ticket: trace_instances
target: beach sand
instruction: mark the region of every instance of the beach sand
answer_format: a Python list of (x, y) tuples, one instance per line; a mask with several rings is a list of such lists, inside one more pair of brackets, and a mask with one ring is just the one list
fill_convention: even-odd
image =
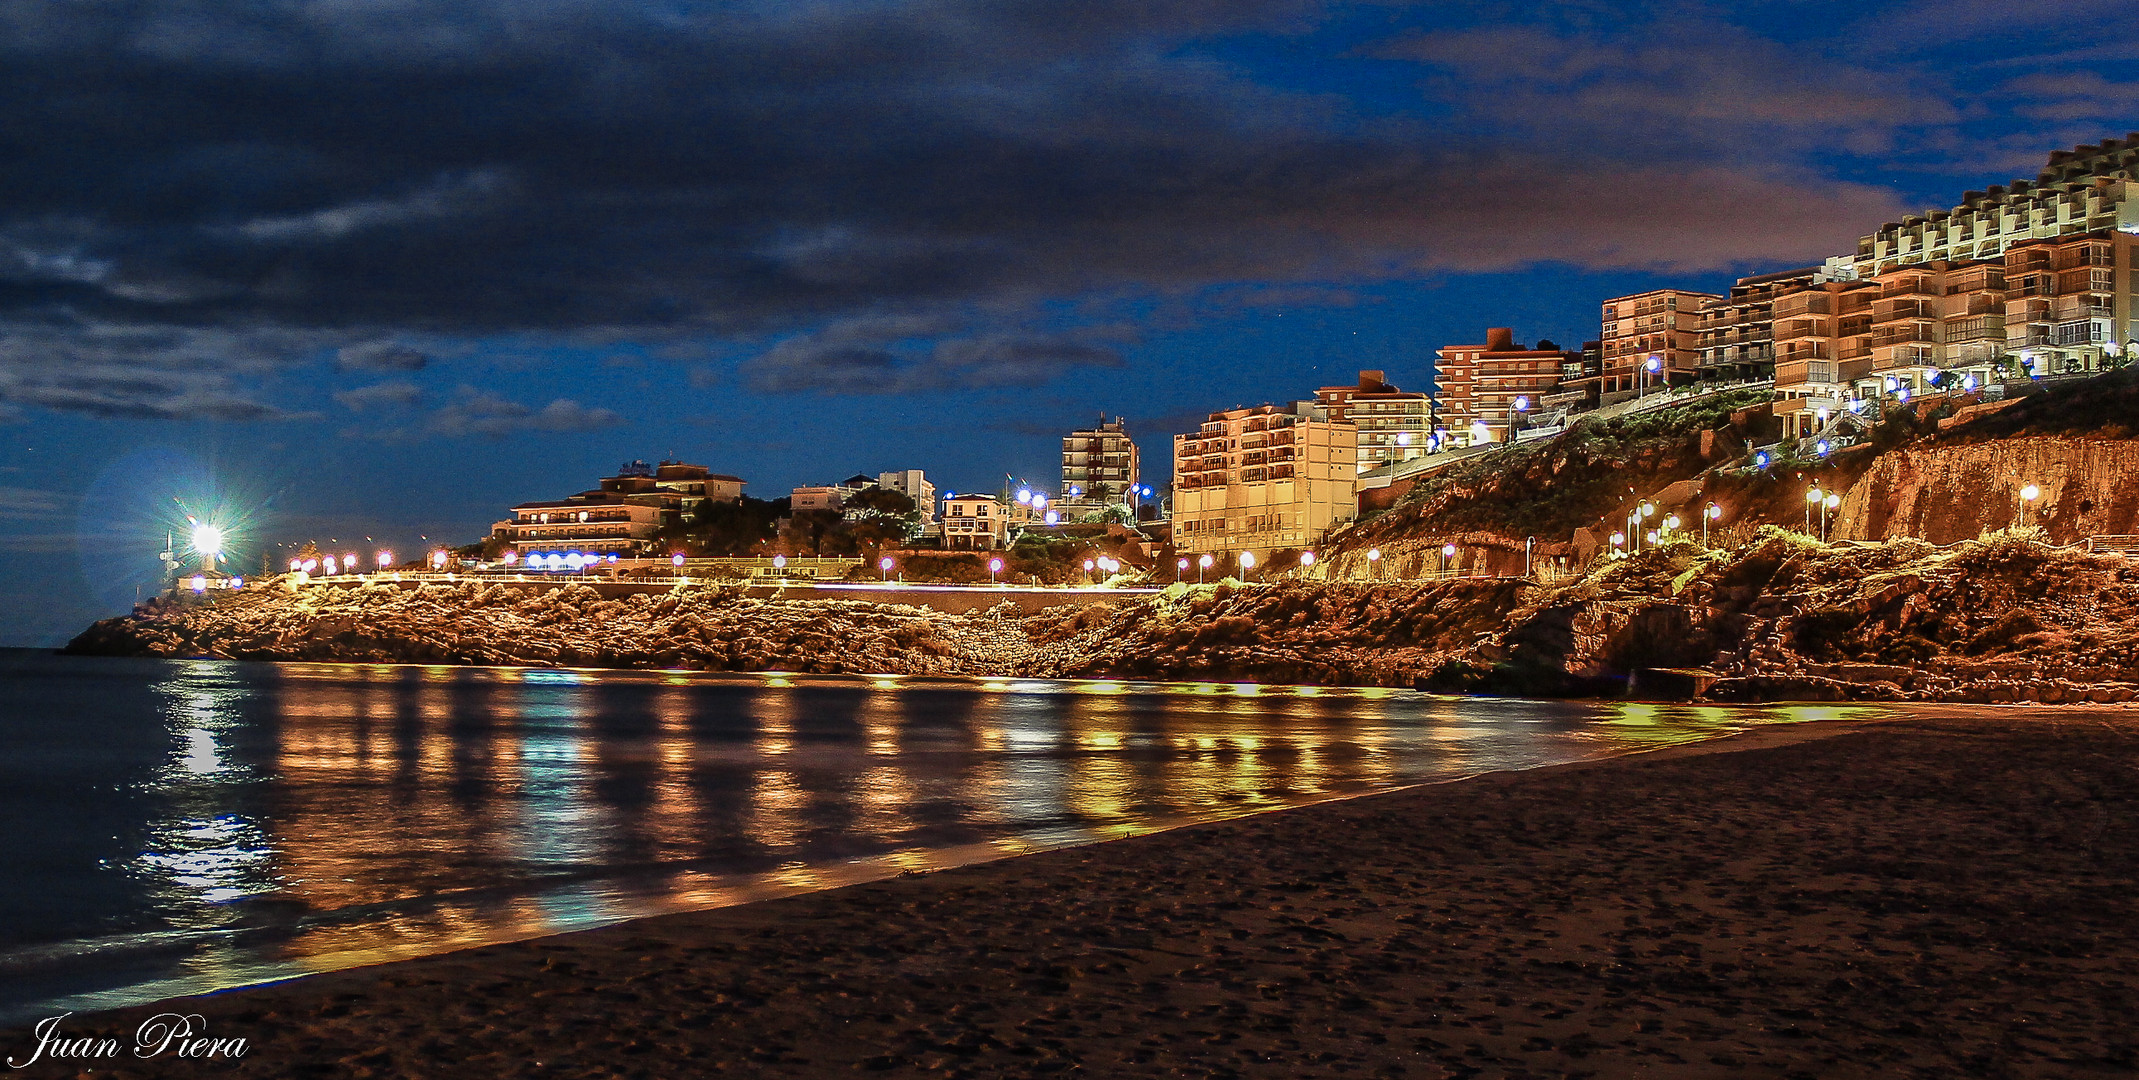
[[(128, 1037), (143, 1016), (170, 1008), (204, 1014), (210, 1035), (246, 1037), (250, 1052), (238, 1060), (97, 1063), (95, 1077), (885, 1076), (2080, 1077), (2139, 1074), (2139, 712), (1961, 710), (1904, 723), (1776, 727), (1693, 748), (1430, 786), (735, 908), (680, 915), (68, 1021), (70, 1032)], [(20, 1056), (32, 1039), (6, 1031), (6, 1053)], [(15, 1075), (76, 1075), (41, 1064)]]

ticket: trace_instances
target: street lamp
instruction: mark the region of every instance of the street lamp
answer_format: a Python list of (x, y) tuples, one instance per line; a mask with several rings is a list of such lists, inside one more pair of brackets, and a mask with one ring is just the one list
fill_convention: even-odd
[(1256, 559), (1252, 551), (1242, 551), (1239, 556), (1238, 561), (1242, 571), (1243, 580), (1245, 580), (1256, 564)]
[(1301, 554), (1299, 560), (1299, 565), (1303, 571), (1312, 567), (1316, 561), (1313, 551), (1306, 551)]
[(1085, 559), (1082, 565), (1087, 586), (1091, 585), (1091, 574), (1095, 567), (1095, 562), (1090, 559)]
[(1811, 523), (1810, 512), (1813, 506), (1822, 503), (1824, 492), (1816, 486), (1807, 491), (1804, 524), (1804, 530), (1807, 534), (1811, 533)]
[(1178, 584), (1185, 576), (1185, 572), (1189, 565), (1189, 560), (1185, 557), (1177, 560), (1177, 573), (1176, 580)]
[(1214, 563), (1214, 557), (1206, 552), (1197, 559), (1199, 585), (1204, 582), (1205, 573)]
[(1614, 550), (1613, 555), (1618, 556), (1625, 554), (1620, 549), (1625, 545), (1627, 537), (1626, 533), (1616, 531), (1611, 534), (1610, 540)]
[(1378, 563), (1381, 558), (1381, 553), (1378, 547), (1372, 548), (1367, 552), (1366, 557), (1370, 565), (1370, 580), (1378, 580)]
[(1523, 418), (1530, 406), (1530, 399), (1525, 395), (1519, 395), (1512, 402), (1509, 423), (1509, 442), (1517, 442), (1517, 433), (1521, 428)]
[(1642, 379), (1638, 397), (1646, 397), (1646, 386), (1651, 377), (1661, 371), (1662, 359), (1659, 354), (1650, 354), (1642, 368)]
[(895, 564), (893, 558), (889, 556), (880, 557), (879, 563), (880, 571), (880, 580), (888, 582), (888, 574)]
[(1841, 496), (1837, 493), (1829, 492), (1822, 501), (1822, 510), (1821, 529), (1823, 542), (1828, 538), (1828, 518), (1829, 512), (1837, 508), (1841, 500)]
[(1003, 568), (1003, 561), (999, 558), (990, 558), (988, 565), (991, 576), (991, 584), (997, 584), (997, 576)]
[(1722, 512), (1720, 506), (1712, 502), (1706, 508), (1703, 514), (1703, 547), (1709, 546), (1709, 530), (1710, 522), (1719, 519)]
[(2029, 505), (2041, 495), (2041, 489), (2035, 484), (2029, 483), (2020, 490), (2019, 524), (2025, 525), (2028, 519)]
[(1450, 561), (1456, 554), (1458, 548), (1452, 543), (1445, 543), (1441, 549), (1442, 561), (1441, 569), (1444, 577), (1448, 574)]

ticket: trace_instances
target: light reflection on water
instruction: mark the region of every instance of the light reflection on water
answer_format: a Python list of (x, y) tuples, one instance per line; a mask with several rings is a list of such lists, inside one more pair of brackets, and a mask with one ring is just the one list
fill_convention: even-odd
[[(704, 908), (1433, 780), (1673, 745), (1762, 723), (1861, 714), (1851, 707), (1723, 708), (1455, 699), (1389, 690), (1237, 685), (489, 669), (408, 666), (119, 661), (38, 656), (0, 671), (11, 692), (0, 706), (0, 765), (10, 814), (28, 821), (27, 879), (0, 888), (0, 1011), (8, 1022), (576, 928), (661, 912)], [(39, 761), (59, 767), (46, 784), (27, 774)]]

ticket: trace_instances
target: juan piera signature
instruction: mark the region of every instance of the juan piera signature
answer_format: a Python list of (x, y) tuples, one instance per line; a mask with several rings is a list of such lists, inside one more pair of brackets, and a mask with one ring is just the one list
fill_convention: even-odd
[[(186, 1059), (237, 1058), (244, 1056), (249, 1048), (246, 1038), (209, 1037), (205, 1018), (199, 1014), (160, 1013), (145, 1020), (134, 1032), (131, 1053), (135, 1058), (150, 1059), (165, 1055)], [(42, 1019), (32, 1028), (38, 1045), (22, 1061), (12, 1055), (7, 1058), (7, 1065), (20, 1070), (44, 1059), (63, 1060), (88, 1060), (115, 1059), (128, 1049), (119, 1039), (86, 1035), (72, 1035), (61, 1030), (61, 1025), (72, 1013)]]

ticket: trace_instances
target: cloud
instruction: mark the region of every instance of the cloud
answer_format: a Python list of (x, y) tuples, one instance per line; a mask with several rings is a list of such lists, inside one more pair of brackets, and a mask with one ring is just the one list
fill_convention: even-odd
[[(1309, 2), (945, 0), (839, 5), (746, 2), (714, 9), (614, 0), (289, 5), (187, 0), (143, 16), (123, 6), (19, 0), (0, 13), (0, 98), (17, 152), (0, 189), (0, 321), (67, 311), (101, 324), (282, 336), (264, 350), (291, 364), (328, 349), (343, 370), (415, 371), (425, 354), (399, 341), (530, 335), (761, 342), (755, 385), (886, 393), (947, 384), (1020, 385), (1066, 367), (1116, 361), (1104, 346), (1028, 339), (1014, 314), (1066, 297), (1174, 294), (1243, 281), (1330, 285), (1550, 260), (1600, 268), (1713, 268), (1826, 253), (1895, 209), (1883, 196), (1770, 161), (1712, 160), (1696, 169), (1733, 197), (1769, 200), (1752, 217), (1790, 224), (1717, 234), (1716, 195), (1658, 180), (1690, 162), (1628, 162), (1575, 139), (1529, 147), (1475, 123), (1383, 122), (1349, 114), (1340, 101), (1271, 90), (1196, 51), (1203, 38), (1312, 30), (1329, 6)], [(1853, 80), (1825, 87), (1831, 64), (1788, 80), (1784, 54), (1739, 35), (1657, 60), (1660, 45), (1545, 37), (1522, 29), (1496, 46), (1514, 71), (1460, 104), (1472, 109), (1533, 79), (1576, 90), (1584, 123), (1611, 110), (1659, 129), (1700, 101), (1779, 125), (1805, 112), (1838, 114), (1852, 131), (1912, 120), (1931, 107), (1911, 93)], [(900, 349), (838, 341), (832, 328), (865, 317), (959, 324), (958, 336)], [(1410, 40), (1413, 58), (1474, 80), (1492, 75), (1452, 50), (1496, 47), (1482, 32)], [(1681, 72), (1648, 83), (1599, 73), (1642, 64)], [(1718, 96), (1738, 74), (1757, 92)], [(241, 376), (258, 371), (216, 361), (208, 370)]]
[(750, 388), (762, 393), (893, 394), (952, 389), (982, 389), (1041, 385), (1074, 368), (1120, 366), (1122, 355), (1111, 347), (1058, 334), (1002, 333), (943, 338), (923, 346), (921, 339), (954, 331), (955, 324), (946, 319), (870, 318), (835, 324), (820, 332), (792, 337), (742, 365), (742, 373)]
[(524, 432), (570, 433), (591, 431), (622, 424), (623, 420), (616, 412), (603, 408), (590, 408), (572, 399), (558, 398), (539, 409), (484, 391), (463, 387), (457, 400), (431, 414), (424, 426), (424, 433), (452, 437), (479, 435), (495, 437)]
[(413, 404), (422, 398), (422, 390), (413, 383), (402, 381), (393, 381), (333, 393), (334, 399), (350, 410), (360, 412), (372, 408)]
[(346, 371), (415, 371), (428, 366), (429, 358), (423, 353), (400, 343), (391, 341), (376, 341), (344, 346), (336, 351), (336, 368)]

